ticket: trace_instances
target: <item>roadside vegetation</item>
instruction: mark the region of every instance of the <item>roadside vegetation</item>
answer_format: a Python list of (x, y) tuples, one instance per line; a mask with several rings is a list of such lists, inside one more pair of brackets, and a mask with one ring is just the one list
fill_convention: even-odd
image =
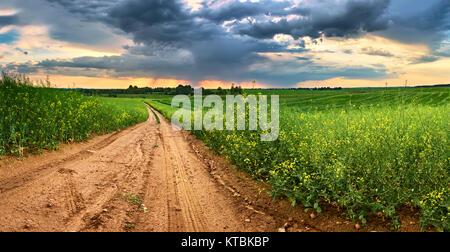
[[(450, 173), (448, 135), (450, 131), (450, 89), (446, 87), (411, 88), (312, 90), (224, 90), (204, 90), (204, 94), (226, 95), (231, 94), (280, 95), (280, 134), (278, 140), (273, 142), (260, 142), (261, 131), (190, 131), (215, 152), (224, 156), (239, 168), (271, 186), (273, 198), (287, 197), (294, 205), (300, 204), (320, 214), (325, 206), (334, 206), (355, 222), (364, 224), (371, 218), (389, 220), (394, 230), (401, 225), (399, 216), (402, 208), (412, 209), (421, 215), (422, 228), (433, 226), (439, 230), (450, 231)], [(178, 94), (193, 95), (190, 86), (180, 86), (176, 89), (152, 89), (148, 92), (131, 86), (127, 91), (83, 90), (73, 91), (33, 86), (26, 77), (4, 75), (0, 83), (0, 157), (6, 155), (20, 155), (45, 149), (50, 150), (57, 149), (59, 144), (82, 141), (94, 135), (101, 135), (145, 121), (149, 116), (143, 100), (157, 110), (169, 120), (177, 108), (171, 107), (172, 96)]]
[(22, 155), (28, 152), (33, 152), (44, 149), (49, 150), (57, 149), (60, 143), (68, 143), (82, 141), (94, 135), (101, 135), (145, 121), (149, 117), (144, 104), (136, 99), (128, 99), (114, 100), (103, 98), (86, 97), (77, 92), (44, 87), (35, 87), (26, 77), (3, 74), (0, 85), (0, 157), (4, 155)]
[[(286, 197), (294, 204), (300, 204), (315, 211), (320, 214), (324, 205), (330, 205), (343, 210), (350, 219), (363, 224), (370, 218), (378, 218), (390, 220), (394, 229), (400, 226), (399, 211), (403, 208), (417, 209), (421, 214), (422, 227), (434, 226), (439, 230), (450, 230), (450, 209), (449, 146), (448, 142), (450, 105), (449, 100), (450, 88), (432, 88), (410, 89), (341, 90), (327, 91), (249, 91), (249, 93), (279, 94), (281, 106), (280, 117), (280, 136), (276, 142), (260, 142), (260, 131), (191, 131), (216, 153), (224, 155), (239, 168), (245, 170), (255, 178), (266, 182), (273, 188), (272, 194), (273, 198)], [(147, 101), (169, 119), (176, 109), (170, 107), (170, 98), (160, 98)]]

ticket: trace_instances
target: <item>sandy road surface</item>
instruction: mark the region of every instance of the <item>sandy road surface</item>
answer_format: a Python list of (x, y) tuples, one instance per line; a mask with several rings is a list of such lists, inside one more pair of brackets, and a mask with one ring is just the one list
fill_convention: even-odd
[[(175, 131), (167, 120), (155, 111), (161, 122), (159, 125), (151, 111), (148, 121), (112, 134), (93, 138), (87, 142), (61, 146), (61, 150), (28, 157), (18, 160), (12, 157), (0, 161), (0, 231), (155, 231), (159, 232), (210, 231), (218, 232), (225, 231), (235, 232), (248, 231), (292, 231), (296, 232), (329, 231), (390, 231), (389, 222), (374, 219), (361, 229), (356, 230), (355, 225), (344, 218), (339, 209), (325, 206), (323, 215), (313, 219), (301, 206), (292, 207), (288, 200), (273, 201), (267, 192), (271, 189), (263, 184), (257, 183), (247, 174), (236, 169), (223, 157), (215, 155), (200, 141), (183, 131)], [(421, 231), (416, 213), (406, 211), (400, 217), (403, 224), (399, 231)]]
[(148, 121), (116, 133), (95, 138), (85, 143), (64, 146), (62, 150), (22, 159), (18, 161), (9, 159), (0, 163), (0, 231), (276, 231), (276, 225), (272, 218), (252, 208), (216, 175), (198, 155), (186, 138), (185, 133), (173, 130), (169, 122), (156, 112), (162, 121), (159, 125), (151, 112)]

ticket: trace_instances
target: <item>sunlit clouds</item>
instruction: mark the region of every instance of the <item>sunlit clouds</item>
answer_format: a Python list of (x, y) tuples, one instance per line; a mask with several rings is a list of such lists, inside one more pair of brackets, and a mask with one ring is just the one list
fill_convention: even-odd
[(450, 32), (450, 2), (443, 0), (422, 1), (356, 0), (336, 0), (318, 1), (308, 0), (276, 1), (264, 0), (246, 1), (224, 0), (218, 1), (186, 0), (148, 1), (141, 0), (97, 1), (95, 5), (85, 0), (68, 1), (62, 0), (34, 0), (12, 1), (0, 0), (0, 61), (1, 69), (28, 75), (35, 79), (49, 75), (57, 87), (71, 86), (93, 88), (122, 88), (130, 85), (171, 87), (186, 84), (211, 88), (228, 88), (234, 83), (245, 88), (338, 86), (349, 87), (383, 86), (387, 83), (393, 86), (403, 85), (407, 79), (411, 85), (441, 84), (450, 82)]

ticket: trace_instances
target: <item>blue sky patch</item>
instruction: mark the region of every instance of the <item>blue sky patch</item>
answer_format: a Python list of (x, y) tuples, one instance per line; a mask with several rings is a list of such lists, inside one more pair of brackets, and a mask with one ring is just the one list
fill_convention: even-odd
[(16, 30), (11, 30), (5, 33), (0, 34), (0, 44), (11, 44), (19, 39), (20, 35), (18, 31)]

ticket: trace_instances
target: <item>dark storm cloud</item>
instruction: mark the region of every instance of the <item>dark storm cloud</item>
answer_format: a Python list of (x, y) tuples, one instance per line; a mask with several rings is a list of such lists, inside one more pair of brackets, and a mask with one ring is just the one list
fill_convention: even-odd
[(405, 18), (401, 16), (395, 17), (394, 21), (395, 21), (400, 25), (413, 27), (417, 29), (424, 30), (436, 30), (434, 31), (449, 30), (450, 28), (450, 1), (446, 0), (440, 0), (434, 4), (429, 8), (417, 14), (410, 17)]
[(144, 57), (136, 55), (120, 55), (122, 56), (96, 57), (81, 57), (68, 60), (46, 60), (38, 63), (38, 67), (46, 72), (53, 72), (58, 71), (67, 73), (68, 72), (75, 72), (79, 73), (88, 72), (93, 73), (93, 70), (100, 70), (97, 77), (105, 76), (103, 70), (107, 70), (110, 77), (127, 77), (131, 76), (138, 77), (143, 77), (166, 78), (170, 76), (170, 78), (180, 78), (188, 76), (189, 72), (193, 70), (191, 66), (189, 57), (181, 58), (174, 54), (171, 58), (155, 56), (148, 56)]
[(379, 35), (393, 39), (405, 43), (420, 43), (428, 45), (432, 48), (435, 49), (439, 47), (442, 40), (446, 38), (446, 34), (444, 34), (450, 30), (450, 0), (440, 0), (432, 2), (431, 6), (420, 9), (421, 6), (416, 7), (421, 11), (408, 15), (396, 15), (391, 17), (391, 24), (388, 29), (378, 32)]
[(217, 23), (222, 23), (226, 21), (237, 19), (238, 20), (249, 17), (256, 16), (266, 13), (266, 9), (260, 3), (248, 2), (234, 2), (229, 4), (222, 8), (217, 9), (205, 8), (197, 15)]
[(353, 36), (363, 32), (370, 32), (387, 29), (389, 20), (385, 14), (390, 1), (388, 0), (368, 0), (366, 1), (354, 0), (347, 2), (343, 10), (334, 13), (316, 12), (312, 12), (304, 18), (289, 21), (286, 17), (279, 21), (258, 22), (249, 24), (242, 24), (236, 28), (238, 33), (261, 39), (269, 39), (278, 34), (287, 34), (292, 36), (296, 39), (307, 36), (313, 38), (319, 38), (323, 35), (337, 37)]
[(70, 61), (56, 60), (44, 60), (37, 65), (44, 68), (51, 69), (57, 67), (83, 68), (107, 69), (111, 69), (117, 66), (122, 61), (121, 57), (117, 56), (111, 57), (85, 57), (75, 58)]
[(96, 20), (100, 20), (102, 15), (99, 9), (93, 9), (81, 4), (82, 2), (87, 3), (107, 3), (108, 1), (100, 1), (76, 0), (72, 1), (55, 0), (51, 1), (41, 0), (20, 0), (16, 1), (4, 0), (0, 0), (0, 7), (6, 7), (19, 10), (14, 16), (14, 25), (24, 26), (27, 25), (45, 25), (49, 30), (50, 37), (56, 40), (64, 41), (86, 45), (99, 46), (103, 47), (115, 41), (115, 35), (111, 28), (107, 28), (105, 24), (98, 22), (91, 22), (96, 14)]
[(192, 42), (205, 40), (224, 33), (214, 25), (207, 22), (194, 22), (193, 17), (188, 14), (179, 1), (175, 0), (166, 0), (162, 1), (158, 0), (153, 1), (133, 0), (128, 0), (121, 3), (110, 9), (106, 21), (109, 25), (116, 27), (133, 36), (135, 42), (139, 43), (150, 44), (155, 42), (163, 44), (170, 44), (182, 47), (188, 46)]
[(76, 14), (80, 17), (84, 17), (87, 20), (95, 20), (100, 19), (106, 15), (108, 10), (120, 2), (120, 0), (103, 0), (98, 1), (86, 0), (45, 0), (50, 3), (54, 6), (56, 5), (63, 6), (67, 11), (71, 13)]
[[(244, 38), (225, 31), (222, 27), (216, 24), (217, 20), (201, 19), (197, 17), (207, 14), (188, 13), (182, 4), (177, 0), (155, 1), (130, 0), (122, 3), (110, 10), (107, 21), (111, 25), (116, 27), (133, 36), (134, 41), (142, 45), (127, 48), (131, 54), (141, 53), (141, 55), (157, 55), (161, 57), (173, 50), (186, 50), (191, 56), (192, 60), (188, 66), (184, 66), (180, 70), (180, 66), (174, 67), (169, 75), (182, 72), (187, 74), (182, 77), (195, 81), (199, 81), (206, 78), (218, 78), (223, 79), (240, 75), (240, 72), (247, 71), (252, 64), (266, 62), (267, 59), (257, 54), (267, 52), (294, 52), (303, 51), (303, 49), (290, 49), (273, 42), (262, 41), (251, 38)], [(223, 14), (219, 15), (224, 18)]]
[(366, 47), (368, 48), (363, 48), (361, 51), (362, 54), (365, 54), (375, 56), (392, 57), (394, 57), (394, 55), (388, 51), (380, 49), (375, 49), (371, 47)]
[(290, 8), (291, 4), (288, 2), (276, 2), (268, 0), (264, 0), (257, 2), (244, 2), (236, 1), (229, 4), (226, 4), (220, 8), (212, 8), (206, 4), (203, 4), (203, 9), (194, 15), (213, 21), (217, 23), (222, 23), (225, 21), (240, 20), (244, 18), (253, 17), (262, 15), (269, 16), (284, 16), (292, 14), (303, 15), (308, 13), (308, 9), (298, 8)]
[(0, 16), (0, 29), (3, 26), (14, 25), (19, 23), (19, 19), (17, 15), (8, 15), (4, 16)]
[(433, 54), (437, 57), (450, 57), (450, 51), (446, 52), (437, 52)]
[(414, 60), (411, 64), (416, 64), (427, 63), (434, 62), (440, 59), (440, 57), (435, 56), (431, 55), (429, 56), (423, 56), (418, 58)]
[(116, 26), (127, 32), (134, 32), (141, 31), (153, 26), (163, 26), (163, 28), (167, 28), (171, 25), (176, 24), (181, 24), (185, 22), (189, 24), (192, 23), (189, 16), (184, 12), (180, 3), (175, 0), (153, 1), (129, 0), (119, 4), (110, 10), (108, 14), (111, 23)]
[[(202, 8), (194, 11), (189, 9), (179, 0), (26, 0), (14, 1), (0, 0), (0, 4), (5, 4), (19, 10), (15, 21), (0, 17), (0, 26), (13, 22), (17, 24), (42, 24), (48, 26), (50, 36), (54, 39), (86, 45), (106, 46), (114, 42), (117, 34), (131, 38), (136, 44), (124, 46), (127, 52), (120, 56), (106, 57), (85, 57), (68, 60), (45, 60), (36, 65), (11, 65), (23, 71), (28, 68), (33, 71), (37, 68), (52, 72), (95, 75), (95, 70), (115, 76), (141, 76), (188, 79), (192, 81), (199, 81), (205, 79), (216, 79), (234, 81), (246, 81), (255, 79), (261, 82), (276, 85), (295, 85), (298, 81), (313, 80), (321, 80), (335, 77), (358, 78), (378, 78), (389, 74), (385, 68), (342, 68), (321, 66), (307, 58), (294, 56), (292, 61), (274, 62), (261, 53), (297, 53), (306, 51), (304, 37), (311, 37), (315, 43), (320, 43), (323, 36), (330, 37), (352, 37), (374, 31), (383, 36), (413, 43), (418, 41), (429, 44), (442, 42), (442, 32), (449, 29), (448, 18), (450, 1), (442, 0), (426, 10), (414, 15), (404, 16), (390, 12), (390, 0), (367, 0), (317, 1), (312, 4), (295, 5), (290, 1), (278, 1), (262, 0), (258, 2), (224, 1), (207, 1), (202, 4)], [(278, 34), (290, 35), (297, 41), (286, 44), (274, 42), (273, 37)], [(394, 57), (392, 53), (367, 47), (362, 53), (387, 57)], [(423, 58), (416, 61), (431, 62), (432, 58)], [(296, 42), (297, 48), (287, 47)], [(328, 3), (332, 4), (331, 8), (323, 8)], [(414, 31), (413, 36), (407, 31)]]
[[(341, 68), (316, 65), (309, 61), (305, 62), (286, 62), (276, 64), (270, 67), (271, 71), (264, 69), (253, 71), (243, 78), (252, 76), (257, 80), (264, 80), (268, 83), (277, 83), (282, 86), (290, 86), (294, 83), (313, 80), (324, 80), (339, 77), (344, 77), (349, 79), (376, 78), (387, 77), (389, 74), (385, 68), (377, 69), (365, 67), (357, 68), (352, 67), (348, 68)], [(288, 71), (285, 71), (287, 67)]]
[[(344, 68), (316, 65), (310, 59), (304, 58), (299, 61), (293, 61), (271, 62), (266, 60), (264, 65), (259, 68), (245, 68), (241, 70), (235, 69), (224, 68), (219, 72), (212, 66), (215, 71), (205, 75), (204, 68), (200, 71), (187, 64), (180, 62), (175, 66), (174, 62), (166, 61), (160, 58), (129, 56), (113, 56), (109, 57), (86, 57), (76, 58), (68, 61), (60, 60), (44, 60), (30, 69), (45, 69), (47, 73), (59, 72), (68, 75), (81, 75), (102, 77), (106, 70), (111, 77), (119, 77), (130, 76), (162, 78), (169, 76), (173, 78), (183, 78), (190, 73), (202, 74), (207, 79), (216, 79), (221, 76), (223, 81), (248, 80), (255, 80), (274, 85), (291, 86), (301, 81), (314, 80), (322, 80), (337, 77), (344, 77), (352, 79), (367, 78), (379, 78), (388, 75), (387, 69), (378, 67), (377, 69), (364, 67), (358, 68)], [(16, 68), (26, 69), (29, 65), (15, 65)]]
[(32, 63), (27, 62), (25, 63), (11, 63), (3, 65), (0, 65), (0, 71), (12, 71), (16, 73), (23, 74), (25, 74), (36, 73), (40, 71), (40, 68)]
[[(255, 64), (270, 64), (268, 59), (258, 54), (268, 52), (302, 52), (306, 49), (288, 49), (284, 46), (276, 43), (261, 40), (261, 36), (248, 37), (226, 31), (219, 24), (225, 21), (257, 16), (262, 14), (265, 18), (275, 16), (284, 16), (292, 14), (307, 15), (309, 11), (286, 2), (263, 1), (259, 2), (240, 2), (236, 1), (216, 8), (204, 5), (204, 8), (197, 12), (187, 12), (185, 7), (177, 0), (155, 1), (129, 0), (125, 1), (111, 9), (108, 13), (107, 23), (133, 36), (134, 41), (145, 46), (128, 47), (129, 53), (136, 54), (139, 50), (142, 55), (156, 55), (155, 48), (186, 49), (192, 57), (192, 65), (173, 67), (171, 74), (184, 72), (188, 75), (183, 77), (195, 81), (206, 79), (228, 79), (233, 77), (237, 80), (246, 80), (251, 79), (251, 66)], [(331, 17), (322, 17), (317, 22), (319, 28), (326, 27), (327, 34), (336, 34), (337, 28), (347, 25), (345, 20), (351, 11), (356, 18), (365, 17), (372, 21), (364, 26), (368, 30), (374, 29), (377, 21), (372, 19), (378, 16), (379, 8), (368, 12), (368, 9), (376, 7), (371, 0), (371, 5), (367, 7), (359, 2), (348, 4), (344, 15), (337, 18)], [(282, 83), (292, 85), (303, 79), (297, 75), (296, 78), (283, 78), (290, 83)], [(309, 27), (310, 31), (301, 36), (311, 35), (317, 38), (320, 31), (312, 31), (316, 27)], [(287, 31), (283, 32), (279, 30), (262, 38), (271, 38), (276, 34), (280, 33), (291, 34)], [(285, 72), (280, 68), (280, 72), (276, 74), (278, 79)], [(352, 28), (355, 34), (361, 25)], [(269, 79), (260, 81), (277, 84)], [(148, 66), (148, 70), (155, 69)]]

